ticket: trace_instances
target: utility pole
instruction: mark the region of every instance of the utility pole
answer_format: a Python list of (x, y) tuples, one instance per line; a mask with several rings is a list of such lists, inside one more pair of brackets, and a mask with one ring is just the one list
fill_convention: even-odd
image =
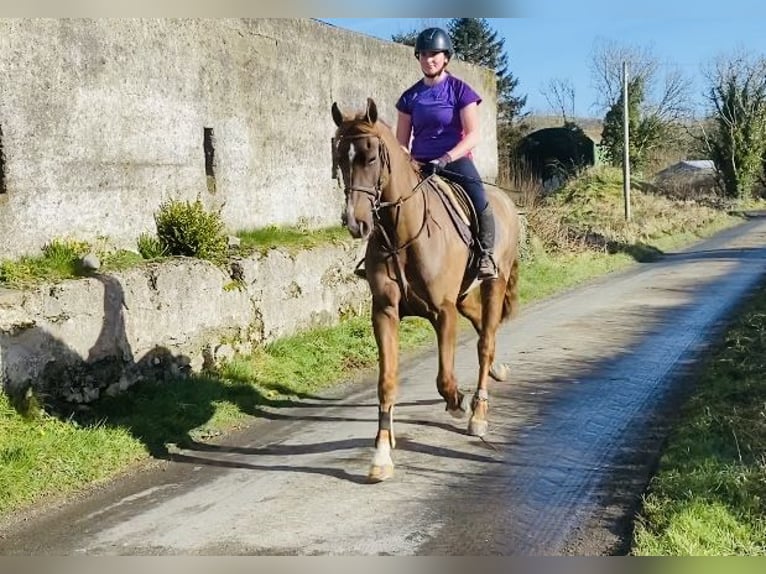
[(623, 173), (624, 207), (626, 221), (630, 221), (631, 217), (630, 194), (630, 175), (629, 152), (629, 111), (628, 88), (628, 70), (627, 61), (623, 61), (622, 69), (623, 81), (623, 130), (624, 134)]

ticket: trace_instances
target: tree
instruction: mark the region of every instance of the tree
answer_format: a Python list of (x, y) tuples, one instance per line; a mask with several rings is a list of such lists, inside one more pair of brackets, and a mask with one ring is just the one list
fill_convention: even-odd
[(507, 53), (504, 48), (505, 39), (499, 37), (497, 32), (492, 30), (486, 19), (480, 18), (452, 18), (448, 24), (448, 31), (452, 39), (456, 58), (494, 70), (497, 80), (498, 122), (510, 123), (520, 114), (521, 110), (526, 103), (526, 96), (518, 96), (514, 93), (518, 85), (518, 81), (509, 70)]
[(568, 126), (573, 124), (575, 113), (575, 88), (569, 79), (554, 78), (548, 82), (547, 86), (541, 89), (541, 92), (552, 109), (561, 113), (564, 126)]
[(393, 34), (391, 38), (393, 42), (399, 43), (410, 46), (414, 47), (415, 45), (418, 34), (418, 30), (410, 30), (412, 31), (397, 34)]
[(711, 116), (712, 129), (703, 136), (720, 177), (724, 195), (733, 198), (744, 198), (752, 195), (756, 184), (763, 174), (763, 164), (766, 153), (766, 60), (762, 57), (756, 58), (740, 55), (728, 59), (720, 57), (712, 72), (707, 73), (709, 86), (707, 96), (712, 107)]
[(623, 127), (622, 66), (624, 61), (628, 63), (629, 84), (629, 108), (630, 162), (637, 167), (645, 165), (652, 155), (676, 145), (681, 138), (684, 120), (690, 116), (689, 97), (691, 81), (679, 71), (667, 66), (661, 78), (658, 70), (663, 67), (648, 48), (624, 46), (602, 39), (595, 43), (591, 63), (591, 75), (594, 86), (602, 98), (595, 104), (605, 112), (604, 136), (610, 138), (601, 144), (613, 163), (620, 163), (622, 154)]
[[(602, 132), (601, 146), (605, 153), (607, 161), (613, 165), (618, 166), (622, 164), (624, 152), (624, 95), (620, 94), (605, 116)], [(640, 107), (644, 100), (643, 85), (641, 77), (630, 80), (628, 88), (628, 116), (629, 122), (628, 131), (630, 136), (629, 145), (629, 160), (632, 168), (641, 163), (640, 158), (641, 151), (637, 145), (640, 117)]]
[(510, 170), (510, 163), (521, 137), (521, 131), (516, 123), (526, 102), (526, 96), (516, 95), (515, 91), (518, 85), (518, 81), (509, 70), (508, 57), (504, 47), (505, 40), (492, 30), (486, 19), (480, 18), (453, 18), (448, 23), (447, 28), (452, 40), (456, 58), (471, 63), (483, 66), (495, 71), (497, 91), (497, 133), (500, 174), (501, 178), (508, 177)]

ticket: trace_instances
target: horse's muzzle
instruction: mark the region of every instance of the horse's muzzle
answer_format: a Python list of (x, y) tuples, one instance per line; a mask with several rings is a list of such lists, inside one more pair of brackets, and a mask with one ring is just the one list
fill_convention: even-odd
[(367, 223), (368, 222), (350, 219), (347, 223), (346, 226), (352, 236), (356, 239), (366, 239), (372, 231), (372, 226)]

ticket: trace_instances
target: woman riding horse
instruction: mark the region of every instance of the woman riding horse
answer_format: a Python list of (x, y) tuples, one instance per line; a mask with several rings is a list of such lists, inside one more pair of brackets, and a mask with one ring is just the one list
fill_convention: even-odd
[(424, 174), (438, 173), (461, 185), (471, 199), (478, 217), (481, 252), (478, 268), (478, 279), (494, 279), (497, 275), (493, 254), (495, 221), (479, 174), (473, 163), (471, 152), (479, 140), (479, 123), (477, 107), (483, 99), (468, 84), (449, 73), (447, 67), (454, 50), (449, 35), (441, 28), (427, 28), (418, 35), (415, 45), (415, 56), (418, 60), (424, 77), (404, 92), (396, 103), (398, 114), (396, 133), (399, 143), (410, 151), (413, 158), (424, 165)]
[(395, 445), (393, 411), (398, 385), (398, 330), (400, 319), (408, 315), (428, 318), (436, 331), (439, 355), (437, 387), (450, 413), (459, 417), (464, 415), (463, 395), (458, 388), (454, 370), (458, 312), (468, 318), (479, 335), (478, 345), (479, 373), (477, 387), (471, 402), (472, 414), (467, 428), (470, 434), (481, 436), (487, 432), (488, 377), (504, 380), (508, 367), (494, 365), (496, 332), (501, 322), (514, 315), (518, 306), (518, 267), (519, 215), (509, 195), (491, 186), (487, 195), (497, 221), (494, 252), (498, 277), (482, 282), (465, 292), (463, 286), (471, 250), (454, 226), (447, 205), (435, 198), (435, 187), (415, 168), (389, 127), (378, 119), (377, 106), (369, 98), (366, 110), (354, 116), (344, 116), (335, 102), (332, 107), (332, 116), (337, 126), (335, 158), (344, 182), (346, 201), (346, 225), (353, 237), (368, 240), (365, 258), (366, 275), (372, 297), (372, 322), (379, 355), (378, 397), (379, 401), (379, 419), (375, 453), (368, 477), (372, 481), (385, 480), (394, 474), (391, 450)]

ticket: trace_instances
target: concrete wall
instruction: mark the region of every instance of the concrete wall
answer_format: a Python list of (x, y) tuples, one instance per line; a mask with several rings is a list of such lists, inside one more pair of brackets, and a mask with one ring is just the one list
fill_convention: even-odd
[(15, 396), (31, 387), (44, 396), (76, 402), (89, 402), (104, 393), (118, 393), (146, 375), (159, 380), (166, 375), (199, 370), (207, 362), (212, 365), (237, 353), (249, 353), (253, 346), (315, 326), (335, 324), (342, 315), (364, 312), (369, 308), (369, 286), (351, 273), (366, 247), (363, 243), (349, 241), (345, 244), (321, 247), (293, 254), (277, 250), (236, 260), (238, 283), (233, 283), (231, 272), (198, 259), (178, 258), (161, 264), (151, 263), (118, 273), (100, 274), (25, 291), (0, 289), (0, 388)]
[[(331, 176), (330, 139), (335, 129), (329, 110), (334, 100), (347, 110), (361, 108), (369, 95), (377, 101), (383, 119), (394, 126), (396, 118), (394, 104), (401, 91), (419, 79), (419, 68), (409, 47), (371, 38), (308, 19), (217, 19), (195, 20), (156, 19), (38, 20), (0, 19), (0, 130), (4, 191), (0, 196), (0, 258), (35, 253), (51, 238), (93, 239), (106, 236), (117, 246), (133, 248), (140, 232), (155, 232), (153, 215), (163, 200), (201, 198), (209, 208), (219, 209), (230, 231), (274, 224), (304, 224), (317, 227), (338, 224), (343, 193)], [(468, 81), (486, 99), (481, 107), (482, 142), (474, 155), (483, 177), (494, 180), (497, 170), (494, 75), (487, 70), (453, 61), (452, 72)], [(215, 188), (206, 176), (203, 137), (205, 127), (213, 130)]]

